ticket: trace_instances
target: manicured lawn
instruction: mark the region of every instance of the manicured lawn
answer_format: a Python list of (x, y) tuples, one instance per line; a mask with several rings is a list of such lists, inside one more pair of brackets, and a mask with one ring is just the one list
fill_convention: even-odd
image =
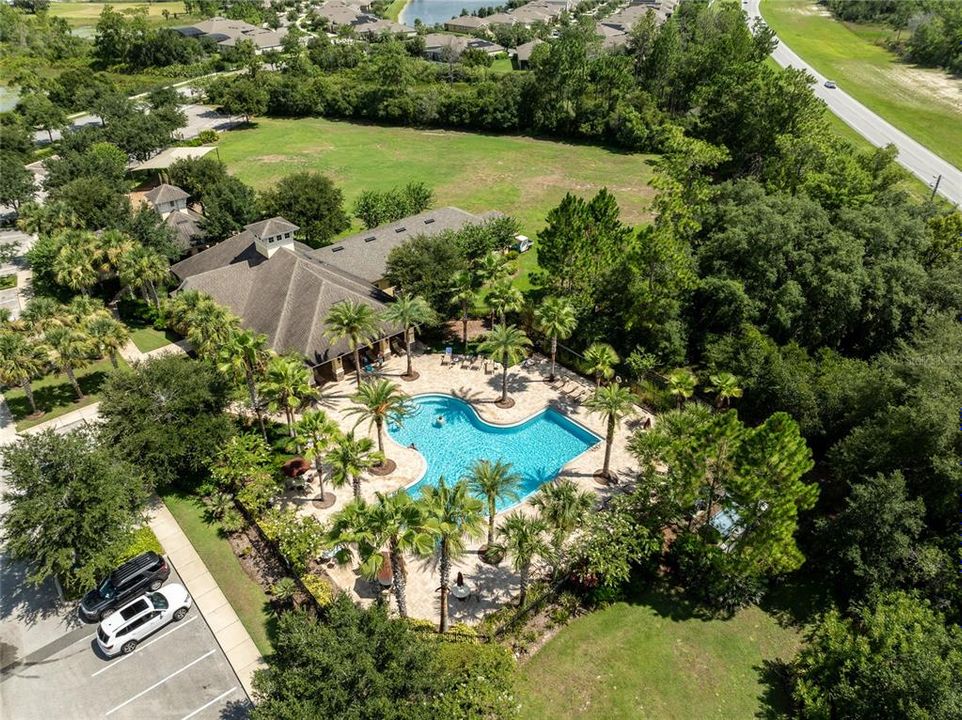
[(876, 26), (861, 26), (839, 22), (812, 0), (763, 0), (761, 7), (764, 18), (786, 44), (822, 74), (836, 80), (841, 88), (872, 110), (957, 167), (962, 165), (962, 106), (959, 102), (962, 81), (936, 69), (917, 67), (900, 61), (895, 54), (874, 43), (877, 38), (886, 36), (888, 32)]
[(398, 21), (401, 12), (407, 4), (407, 0), (393, 0), (386, 10), (385, 14), (387, 18), (394, 21)]
[[(89, 2), (50, 2), (50, 15), (64, 17), (71, 26), (95, 26), (105, 5), (110, 4), (114, 10), (121, 13), (128, 10), (144, 8), (148, 10), (148, 17), (152, 24), (182, 24), (187, 22), (189, 17), (186, 13), (184, 3), (180, 1), (164, 2), (123, 2), (111, 3)], [(165, 21), (163, 17), (163, 10), (168, 10), (170, 21)], [(175, 21), (175, 15), (182, 16)]]
[[(16, 427), (19, 432), (100, 400), (97, 393), (113, 368), (109, 360), (100, 360), (74, 373), (85, 396), (83, 400), (78, 402), (73, 388), (66, 376), (61, 373), (51, 374), (33, 383), (34, 398), (39, 409), (45, 413), (41, 418), (25, 420), (31, 411), (23, 390), (18, 388), (8, 390), (5, 395), (8, 406), (16, 422)], [(127, 367), (123, 358), (117, 358), (121, 367)]]
[(227, 539), (220, 536), (216, 527), (207, 523), (204, 518), (203, 508), (195, 498), (173, 491), (161, 491), (160, 495), (208, 569), (248, 632), (259, 651), (265, 656), (272, 650), (267, 628), (272, 620), (268, 597), (258, 584), (245, 573)]
[(142, 353), (146, 353), (173, 343), (180, 337), (170, 331), (159, 331), (151, 327), (144, 327), (131, 331), (131, 338), (136, 346)]
[[(650, 156), (613, 151), (597, 146), (542, 140), (519, 136), (504, 136), (440, 130), (374, 126), (312, 118), (291, 120), (259, 118), (256, 127), (225, 133), (218, 145), (220, 156), (236, 176), (262, 190), (284, 175), (301, 170), (317, 170), (330, 176), (344, 192), (347, 208), (364, 189), (384, 190), (421, 180), (434, 190), (437, 206), (453, 205), (471, 212), (498, 210), (516, 217), (521, 223), (521, 232), (533, 238), (544, 225), (545, 216), (569, 190), (587, 196), (606, 186), (617, 196), (625, 222), (639, 224), (650, 220), (649, 209), (653, 191), (649, 184), (652, 174)], [(362, 229), (357, 221), (354, 230)]]
[(729, 620), (705, 619), (694, 614), (685, 601), (661, 592), (646, 591), (633, 602), (621, 602), (573, 621), (520, 668), (519, 696), (522, 716), (528, 720), (563, 720), (567, 718), (617, 720), (729, 720), (733, 718), (782, 717), (785, 700), (768, 662), (792, 659), (802, 639), (798, 628), (780, 624), (774, 616), (756, 607), (745, 609)]

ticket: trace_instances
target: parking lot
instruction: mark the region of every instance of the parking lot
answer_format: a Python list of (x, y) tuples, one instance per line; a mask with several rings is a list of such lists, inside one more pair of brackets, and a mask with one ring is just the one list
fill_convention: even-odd
[[(117, 720), (129, 718), (169, 718), (180, 720), (238, 719), (247, 717), (249, 702), (242, 686), (197, 608), (193, 606), (185, 617), (162, 628), (141, 643), (133, 653), (107, 660), (96, 651), (95, 633), (97, 626), (63, 622), (58, 625), (58, 635), (25, 656), (17, 652), (18, 663), (7, 666), (0, 677), (0, 717), (21, 720), (50, 720), (91, 718)], [(168, 583), (180, 581), (173, 568)], [(8, 617), (6, 607), (4, 623), (15, 618)]]

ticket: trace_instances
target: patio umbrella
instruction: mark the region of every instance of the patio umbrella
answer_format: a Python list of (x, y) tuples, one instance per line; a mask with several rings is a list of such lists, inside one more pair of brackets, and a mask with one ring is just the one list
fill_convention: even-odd
[(294, 478), (299, 477), (307, 472), (311, 469), (310, 463), (302, 457), (297, 456), (284, 463), (282, 466), (282, 471), (285, 476), (289, 478)]

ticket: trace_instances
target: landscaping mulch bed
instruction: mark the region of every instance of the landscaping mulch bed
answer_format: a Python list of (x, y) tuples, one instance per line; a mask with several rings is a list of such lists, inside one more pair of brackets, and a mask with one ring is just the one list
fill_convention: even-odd
[(246, 574), (269, 594), (273, 585), (282, 578), (289, 577), (291, 573), (282, 565), (273, 552), (253, 528), (247, 527), (242, 531), (229, 535), (228, 539), (233, 550)]

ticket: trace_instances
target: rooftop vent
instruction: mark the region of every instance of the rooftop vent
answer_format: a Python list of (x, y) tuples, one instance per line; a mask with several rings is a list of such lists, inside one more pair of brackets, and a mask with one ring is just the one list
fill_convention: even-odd
[(435, 219), (433, 218), (429, 218), (424, 220), (424, 224), (431, 224), (435, 222)]
[(364, 242), (368, 243), (376, 240), (376, 236), (369, 236), (364, 239)]
[(344, 248), (344, 246), (334, 246), (336, 247), (332, 247), (332, 252), (338, 252), (343, 250)]
[(395, 232), (398, 233), (405, 232), (407, 228), (403, 227), (398, 227), (400, 228), (396, 228)]

